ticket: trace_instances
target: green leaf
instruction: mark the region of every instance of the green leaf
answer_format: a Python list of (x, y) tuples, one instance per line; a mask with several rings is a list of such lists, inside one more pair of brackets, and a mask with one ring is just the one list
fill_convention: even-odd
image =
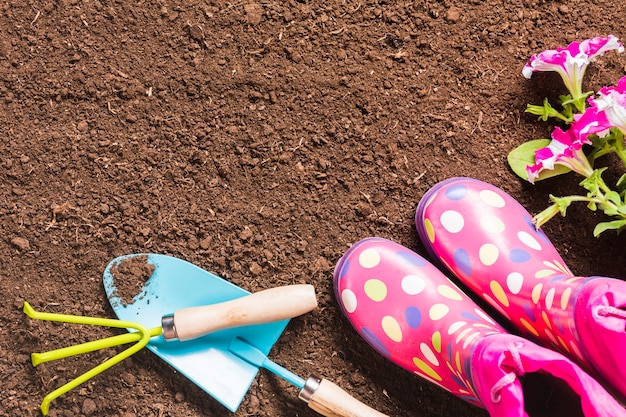
[(605, 194), (605, 198), (607, 199), (616, 205), (621, 205), (622, 203), (620, 195), (616, 191), (612, 191), (612, 190)]
[(586, 195), (590, 198), (594, 198), (600, 194), (600, 191), (604, 182), (601, 177), (603, 172), (607, 169), (607, 167), (604, 167), (595, 169), (590, 176), (583, 179), (583, 180), (578, 184), (590, 192)]
[(626, 188), (626, 173), (624, 174), (622, 174), (622, 175), (619, 179), (616, 184), (617, 189), (621, 192), (625, 190)]
[(594, 237), (598, 237), (602, 233), (607, 230), (615, 230), (619, 231), (626, 226), (626, 220), (614, 220), (616, 221), (604, 222), (597, 224), (593, 231)]
[(604, 213), (609, 216), (617, 216), (619, 215), (619, 211), (613, 206), (611, 206), (604, 204), (600, 206)]
[[(551, 141), (550, 139), (536, 139), (524, 143), (516, 148), (508, 154), (507, 158), (509, 165), (515, 174), (528, 182), (528, 175), (526, 169), (527, 165), (535, 165), (535, 153), (536, 151), (549, 145)], [(561, 165), (555, 165), (554, 170), (544, 170), (540, 172), (539, 177), (534, 181), (538, 181), (566, 173), (570, 171), (570, 169)]]
[(573, 101), (571, 94), (566, 94), (568, 95), (560, 95), (559, 98), (561, 105), (564, 105), (572, 103)]

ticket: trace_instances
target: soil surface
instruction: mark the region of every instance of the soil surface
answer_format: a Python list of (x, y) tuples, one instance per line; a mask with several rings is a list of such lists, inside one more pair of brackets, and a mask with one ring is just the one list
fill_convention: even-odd
[[(32, 367), (29, 354), (116, 334), (115, 330), (29, 320), (20, 310), (25, 300), (41, 311), (115, 317), (102, 287), (102, 271), (113, 258), (130, 253), (162, 253), (185, 259), (251, 292), (285, 284), (310, 283), (316, 286), (320, 308), (291, 321), (269, 356), (302, 377), (314, 373), (329, 379), (378, 410), (391, 416), (486, 416), (485, 412), (384, 360), (363, 341), (344, 318), (333, 295), (332, 274), (335, 263), (352, 243), (369, 236), (386, 237), (426, 255), (413, 226), (414, 211), (421, 196), (437, 182), (458, 175), (485, 180), (508, 191), (534, 214), (546, 207), (549, 193), (564, 195), (578, 190), (577, 178), (570, 176), (529, 185), (519, 180), (506, 165), (506, 154), (524, 141), (548, 136), (552, 126), (524, 113), (527, 103), (540, 104), (544, 97), (565, 93), (551, 74), (538, 74), (528, 81), (520, 73), (530, 55), (578, 40), (611, 34), (626, 40), (626, 15), (621, 1), (466, 0), (408, 1), (380, 0), (231, 2), (216, 0), (154, 1), (88, 0), (4, 1), (0, 5), (0, 284), (3, 297), (0, 318), (0, 416), (38, 416), (40, 402), (47, 393), (115, 353), (113, 349)], [(296, 389), (262, 369), (238, 411), (233, 414), (146, 349), (52, 402), (50, 416), (317, 416), (298, 399)], [(575, 205), (566, 217), (553, 220), (544, 227), (571, 269), (579, 275), (625, 276), (624, 237), (608, 232), (596, 239), (591, 233), (600, 216)], [(626, 72), (626, 55), (611, 52), (589, 67), (585, 81), (588, 91), (615, 82)]]

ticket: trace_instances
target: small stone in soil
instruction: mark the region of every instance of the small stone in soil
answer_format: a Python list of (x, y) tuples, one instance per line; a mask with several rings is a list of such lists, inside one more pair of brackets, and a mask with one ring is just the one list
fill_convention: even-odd
[(30, 249), (30, 244), (28, 240), (24, 238), (18, 237), (14, 237), (11, 241), (12, 244), (16, 247), (23, 251), (26, 251)]
[(82, 413), (87, 416), (94, 414), (97, 410), (97, 407), (95, 402), (91, 399), (88, 398), (84, 400), (82, 407)]

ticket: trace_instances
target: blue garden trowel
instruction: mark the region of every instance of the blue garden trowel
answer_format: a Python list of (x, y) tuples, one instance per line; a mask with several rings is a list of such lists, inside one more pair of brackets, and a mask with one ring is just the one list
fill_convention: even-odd
[[(249, 341), (266, 355), (284, 330), (290, 319), (312, 310), (318, 305), (312, 285), (293, 285), (268, 289), (252, 294), (188, 262), (169, 256), (154, 254), (134, 254), (120, 257), (111, 261), (104, 271), (104, 288), (111, 305), (119, 320), (104, 318), (37, 312), (28, 303), (24, 303), (24, 312), (33, 319), (124, 328), (128, 329), (126, 333), (51, 351), (31, 354), (33, 365), (105, 348), (134, 343), (133, 345), (47, 395), (40, 406), (43, 414), (47, 414), (51, 401), (142, 349), (146, 347), (233, 412), (239, 407), (258, 371), (229, 350), (232, 340), (238, 337)], [(141, 283), (141, 290), (127, 303), (120, 290), (129, 286), (126, 280), (138, 278), (121, 272), (129, 264), (149, 266), (149, 278)]]
[[(117, 258), (108, 265), (104, 273), (104, 287), (112, 307), (119, 319), (140, 323), (147, 328), (162, 326), (164, 335), (152, 338), (146, 347), (232, 411), (236, 411), (257, 374), (259, 369), (243, 365), (237, 356), (228, 351), (233, 338), (240, 337), (253, 341), (258, 348), (267, 354), (283, 332), (290, 318), (312, 310), (317, 304), (312, 286), (281, 287), (253, 294), (261, 297), (251, 298), (250, 293), (231, 283), (188, 262), (169, 256), (148, 254), (147, 263), (154, 265), (154, 271), (139, 293), (130, 304), (124, 304), (118, 295), (114, 269), (129, 258), (146, 255), (130, 255)], [(239, 299), (237, 304), (223, 302)], [(282, 290), (281, 294), (272, 290)]]

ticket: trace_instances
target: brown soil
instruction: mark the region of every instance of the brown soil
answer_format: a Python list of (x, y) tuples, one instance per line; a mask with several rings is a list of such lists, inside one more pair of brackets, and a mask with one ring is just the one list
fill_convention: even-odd
[[(548, 73), (524, 80), (520, 69), (531, 54), (576, 40), (611, 33), (626, 40), (623, 3), (616, 0), (558, 2), (539, 0), (336, 1), (234, 2), (215, 0), (158, 1), (84, 0), (50, 0), (38, 2), (7, 0), (0, 3), (0, 287), (4, 295), (0, 317), (0, 416), (36, 416), (42, 396), (111, 355), (109, 350), (32, 368), (29, 354), (114, 334), (112, 330), (36, 322), (21, 313), (23, 300), (44, 311), (114, 317), (101, 285), (104, 267), (122, 254), (156, 252), (183, 258), (250, 291), (293, 283), (315, 284), (320, 308), (291, 322), (269, 356), (300, 375), (320, 374), (389, 416), (485, 416), (485, 412), (385, 361), (359, 338), (341, 314), (332, 292), (332, 268), (351, 243), (373, 234), (395, 240), (425, 255), (413, 226), (414, 210), (422, 194), (436, 183), (452, 176), (472, 176), (505, 189), (534, 213), (546, 207), (549, 193), (564, 194), (577, 190), (576, 177), (531, 185), (520, 182), (506, 166), (506, 153), (524, 141), (549, 135), (550, 127), (523, 112), (527, 103), (540, 103), (545, 95), (563, 93)], [(50, 416), (225, 416), (234, 415), (146, 350), (54, 401)], [(578, 205), (545, 227), (572, 270), (581, 275), (625, 276), (624, 239), (611, 232), (595, 240), (591, 232), (599, 216)], [(316, 416), (296, 398), (296, 389), (262, 370), (235, 416)], [(625, 73), (626, 57), (611, 52), (590, 67), (586, 80), (589, 89), (616, 82)]]

